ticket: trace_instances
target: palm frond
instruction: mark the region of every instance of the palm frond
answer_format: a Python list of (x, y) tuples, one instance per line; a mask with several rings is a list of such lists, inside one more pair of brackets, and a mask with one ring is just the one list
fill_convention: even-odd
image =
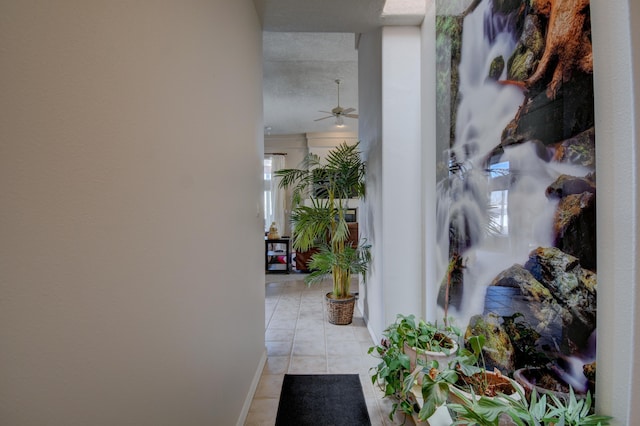
[(330, 238), (334, 212), (332, 208), (325, 206), (318, 205), (314, 206), (298, 206), (291, 214), (291, 221), (294, 231), (292, 245), (294, 249), (305, 251)]
[(352, 273), (366, 273), (371, 259), (370, 246), (364, 244), (353, 247), (345, 243), (349, 237), (349, 228), (344, 216), (346, 206), (346, 199), (363, 197), (365, 193), (365, 184), (366, 162), (362, 160), (358, 147), (359, 143), (352, 145), (343, 143), (328, 152), (324, 161), (314, 154), (308, 154), (303, 160), (299, 169), (283, 169), (274, 174), (282, 179), (279, 185), (283, 188), (292, 188), (292, 207), (291, 220), (293, 232), (292, 245), (294, 249), (305, 251), (313, 247), (321, 247), (320, 252), (313, 255), (309, 267), (314, 271), (306, 278), (308, 283), (319, 281), (329, 275), (333, 276), (335, 297), (346, 297), (349, 293), (349, 281)]

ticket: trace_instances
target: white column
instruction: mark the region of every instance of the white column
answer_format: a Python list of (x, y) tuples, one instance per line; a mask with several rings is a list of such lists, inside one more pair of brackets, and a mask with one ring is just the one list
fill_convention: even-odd
[(404, 27), (384, 27), (382, 35), (382, 243), (382, 274), (384, 319), (386, 323), (394, 322), (397, 313), (422, 315), (423, 282), (422, 269), (423, 252), (422, 205), (422, 184), (421, 128), (420, 121), (421, 103), (420, 94), (421, 80), (420, 73), (421, 35), (419, 27), (408, 26)]

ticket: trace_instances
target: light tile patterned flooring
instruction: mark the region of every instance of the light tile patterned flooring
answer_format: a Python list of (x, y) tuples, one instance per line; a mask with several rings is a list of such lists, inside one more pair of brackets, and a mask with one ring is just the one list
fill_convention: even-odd
[[(331, 325), (327, 320), (324, 305), (324, 295), (331, 290), (331, 282), (307, 287), (303, 281), (304, 275), (295, 272), (289, 275), (265, 274), (265, 320), (266, 324), (265, 338), (268, 357), (244, 426), (272, 426), (275, 422), (281, 387), (285, 373), (294, 374), (359, 374), (371, 421), (373, 426), (401, 424), (403, 419), (393, 424), (386, 415), (390, 410), (390, 402), (382, 397), (382, 392), (370, 382), (369, 369), (378, 363), (377, 359), (366, 353), (373, 343), (360, 311), (355, 307), (353, 324), (346, 326)], [(357, 281), (353, 282), (352, 291), (357, 291)]]

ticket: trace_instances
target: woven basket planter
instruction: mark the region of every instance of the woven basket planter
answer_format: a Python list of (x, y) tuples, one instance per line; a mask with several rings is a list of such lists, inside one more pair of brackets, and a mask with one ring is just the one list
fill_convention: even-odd
[(326, 293), (325, 299), (328, 316), (328, 320), (331, 324), (340, 325), (346, 325), (351, 324), (353, 316), (354, 308), (356, 299), (354, 295), (346, 299), (336, 299), (332, 298), (332, 293)]

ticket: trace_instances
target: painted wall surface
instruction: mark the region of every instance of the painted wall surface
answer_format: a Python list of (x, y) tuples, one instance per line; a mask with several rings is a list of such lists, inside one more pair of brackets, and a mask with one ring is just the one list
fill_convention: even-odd
[(398, 313), (422, 315), (422, 287), (415, 284), (423, 282), (422, 267), (423, 259), (421, 185), (422, 170), (421, 157), (421, 100), (420, 84), (421, 78), (420, 41), (420, 29), (416, 27), (384, 27), (382, 34), (382, 210), (383, 223), (382, 234), (383, 265), (382, 278), (384, 293), (384, 320), (387, 325), (394, 322)]
[[(421, 29), (421, 114), (422, 164), (433, 164), (436, 148), (436, 72), (434, 60), (435, 54), (435, 15), (436, 11), (435, 2), (427, 2), (425, 17)], [(421, 200), (423, 204), (422, 208), (424, 220), (424, 261), (423, 268), (425, 293), (424, 298), (424, 319), (435, 323), (438, 319), (436, 297), (438, 290), (436, 268), (436, 243), (437, 239), (436, 214), (434, 205), (436, 198), (436, 172), (434, 168), (428, 167), (422, 167), (423, 194)]]
[(363, 235), (367, 236), (372, 247), (372, 260), (366, 285), (360, 292), (359, 307), (376, 342), (385, 326), (383, 315), (383, 291), (382, 272), (383, 246), (382, 231), (383, 227), (382, 206), (382, 88), (381, 48), (382, 30), (377, 30), (361, 35), (358, 46), (359, 118), (359, 135), (364, 157), (367, 162), (367, 171), (366, 196), (362, 203), (362, 210), (359, 216), (359, 227)]
[(422, 186), (421, 93), (421, 33), (419, 27), (384, 27), (382, 30), (362, 35), (359, 45), (360, 119), (359, 135), (369, 165), (367, 193), (362, 220), (366, 220), (366, 234), (373, 246), (373, 262), (366, 288), (366, 296), (360, 304), (375, 342), (386, 327), (395, 320), (398, 313), (423, 315), (423, 273), (423, 245)]
[(257, 206), (260, 199), (262, 150), (261, 93), (261, 34), (253, 3), (247, 0), (167, 2), (4, 2), (0, 16), (0, 49), (3, 59), (0, 166), (0, 295), (0, 424), (16, 426), (37, 425), (70, 426), (79, 425), (229, 425), (238, 422), (264, 354), (264, 310), (262, 216)]

